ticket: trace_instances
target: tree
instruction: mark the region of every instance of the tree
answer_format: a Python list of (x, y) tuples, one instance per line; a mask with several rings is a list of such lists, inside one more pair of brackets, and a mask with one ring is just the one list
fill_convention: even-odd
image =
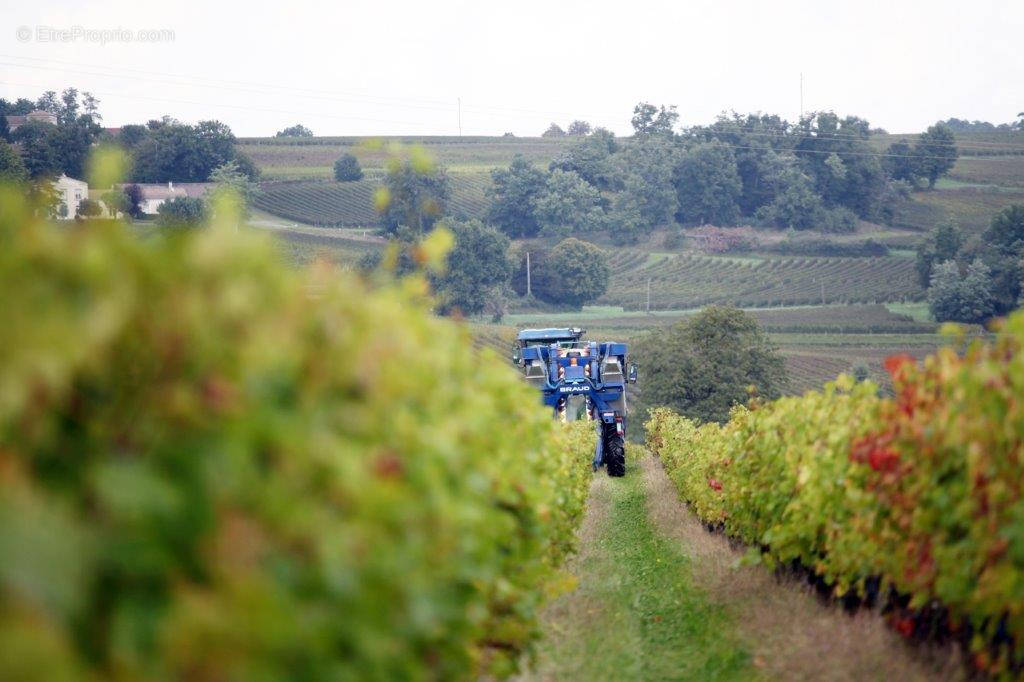
[(199, 198), (180, 196), (166, 200), (158, 207), (156, 224), (163, 227), (195, 227), (201, 224), (205, 219), (207, 211), (205, 202)]
[(927, 288), (930, 284), (933, 264), (955, 260), (964, 242), (963, 235), (955, 222), (947, 221), (934, 229), (930, 236), (919, 245), (916, 254), (916, 268), (921, 286)]
[(20, 145), (22, 158), (29, 175), (34, 180), (46, 178), (50, 179), (58, 177), (62, 170), (61, 160), (58, 155), (58, 145), (56, 139), (57, 127), (38, 121), (32, 121), (21, 126), (14, 132), (14, 141)]
[(509, 241), (507, 237), (477, 220), (461, 222), (455, 221), (446, 224), (455, 236), (455, 243), (447, 258), (447, 267), (444, 273), (433, 278), (434, 287), (439, 299), (438, 311), (443, 315), (458, 311), (466, 315), (478, 314), (483, 311), (489, 298), (506, 285), (511, 275), (512, 267), (508, 257)]
[(115, 188), (104, 193), (101, 198), (102, 203), (112, 217), (117, 218), (119, 214), (131, 217), (131, 207), (124, 188)]
[(678, 120), (679, 116), (674, 105), (666, 108), (663, 104), (660, 109), (649, 103), (642, 102), (634, 106), (633, 115), (631, 122), (635, 135), (640, 136), (659, 135), (672, 136), (674, 127)]
[(757, 221), (763, 225), (786, 229), (795, 229), (799, 230), (812, 229), (818, 226), (826, 212), (822, 199), (815, 191), (811, 179), (795, 166), (786, 166), (772, 179), (775, 195), (771, 203), (760, 208), (755, 214)]
[(642, 405), (647, 408), (666, 406), (693, 420), (725, 422), (733, 406), (746, 403), (749, 397), (748, 387), (752, 386), (757, 396), (767, 399), (779, 398), (787, 382), (784, 360), (753, 317), (738, 308), (711, 306), (671, 327), (655, 330), (636, 346), (635, 355), (644, 373)]
[(618, 148), (613, 135), (607, 131), (597, 131), (591, 136), (574, 143), (561, 151), (550, 164), (549, 171), (557, 169), (575, 172), (586, 181), (601, 190), (611, 190), (617, 182), (617, 169), (611, 157)]
[(0, 140), (0, 184), (24, 183), (28, 178), (28, 172), (21, 158), (11, 145), (4, 141)]
[(98, 201), (86, 198), (80, 202), (76, 213), (76, 217), (89, 218), (100, 216), (102, 213), (102, 208)]
[(996, 313), (996, 301), (992, 293), (991, 273), (986, 265), (979, 259), (975, 259), (968, 268), (965, 277), (961, 278), (959, 268), (955, 261), (948, 260), (937, 265), (934, 269), (930, 286), (927, 293), (930, 312), (937, 322), (951, 321), (971, 323), (983, 323)]
[(492, 186), (487, 189), (487, 195), (490, 200), (486, 219), (511, 238), (536, 236), (540, 229), (536, 211), (537, 201), (546, 188), (546, 178), (544, 172), (534, 167), (521, 156), (517, 155), (513, 160), (508, 169), (495, 169), (491, 172)]
[(645, 229), (672, 222), (678, 207), (678, 196), (673, 181), (673, 169), (676, 164), (677, 149), (656, 140), (635, 142), (624, 148), (622, 152), (616, 155), (621, 183), (621, 194), (624, 202), (634, 202)]
[(363, 179), (363, 173), (358, 160), (352, 153), (346, 153), (337, 159), (334, 165), (334, 176), (336, 181), (342, 182), (357, 181)]
[(121, 127), (117, 140), (125, 148), (130, 151), (134, 149), (143, 141), (148, 138), (150, 130), (145, 126), (136, 124), (128, 124)]
[(926, 132), (920, 135), (914, 147), (914, 154), (918, 157), (916, 161), (918, 165), (919, 173), (928, 179), (929, 188), (934, 188), (938, 178), (947, 173), (952, 169), (958, 157), (958, 153), (953, 132), (942, 123), (938, 123), (928, 128)]
[(142, 207), (143, 195), (141, 187), (137, 184), (132, 183), (123, 187), (125, 197), (127, 210), (127, 214), (133, 218), (139, 218), (143, 217)]
[(589, 122), (581, 120), (573, 120), (570, 124), (566, 133), (570, 136), (585, 137), (591, 133), (592, 128)]
[(215, 184), (210, 201), (216, 204), (217, 200), (222, 198), (228, 201), (235, 202), (243, 215), (247, 215), (253, 200), (259, 193), (258, 185), (250, 180), (240, 169), (237, 163), (232, 160), (212, 170), (209, 181)]
[[(208, 180), (213, 170), (231, 161), (236, 161), (235, 137), (228, 126), (217, 121), (203, 121), (194, 126), (166, 119), (150, 122), (148, 136), (136, 146), (133, 157), (133, 179), (138, 182), (164, 183), (169, 181), (190, 182), (203, 182)], [(246, 170), (239, 162), (239, 170)]]
[(606, 254), (595, 245), (573, 238), (569, 238), (562, 241), (549, 251), (538, 264), (538, 287), (534, 290), (538, 297), (552, 303), (568, 305), (576, 309), (581, 308), (583, 304), (594, 300), (604, 294), (607, 289), (610, 278), (610, 269)]
[(595, 231), (605, 228), (605, 216), (601, 204), (600, 192), (575, 173), (556, 169), (549, 174), (545, 188), (536, 201), (536, 215), (542, 234), (559, 234), (566, 231)]
[(916, 186), (918, 177), (923, 173), (914, 151), (908, 142), (901, 140), (892, 144), (887, 148), (884, 163), (886, 170), (893, 179), (902, 180)]
[(542, 135), (542, 137), (565, 137), (565, 131), (559, 126), (556, 123), (552, 122), (548, 128)]
[(381, 201), (382, 229), (385, 234), (396, 235), (401, 227), (406, 227), (415, 235), (426, 234), (445, 213), (450, 196), (448, 176), (444, 169), (430, 165), (423, 166), (408, 159), (389, 166), (381, 198), (386, 199)]
[(1022, 262), (1024, 262), (1024, 204), (1013, 204), (999, 211), (993, 218), (990, 225), (982, 235), (982, 241), (985, 245), (983, 257), (991, 272), (993, 294), (996, 298), (998, 314), (1006, 313), (1016, 307), (1024, 288), (1022, 284)]
[(276, 132), (275, 137), (280, 138), (294, 137), (296, 138), (313, 137), (313, 132), (308, 128), (300, 124), (295, 125)]
[(741, 194), (742, 187), (732, 149), (723, 142), (716, 140), (697, 145), (682, 155), (674, 170), (673, 178), (678, 198), (677, 220), (682, 223), (698, 225), (711, 224), (727, 226), (735, 225), (739, 218), (738, 200)]

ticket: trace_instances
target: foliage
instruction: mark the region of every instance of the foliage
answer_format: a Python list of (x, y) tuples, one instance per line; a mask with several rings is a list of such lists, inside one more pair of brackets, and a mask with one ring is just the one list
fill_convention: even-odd
[(927, 292), (929, 307), (932, 317), (939, 322), (954, 321), (958, 322), (981, 323), (992, 317), (996, 311), (996, 303), (991, 290), (991, 277), (989, 269), (979, 258), (968, 266), (966, 275), (961, 278), (959, 267), (955, 261), (949, 260), (939, 264), (934, 268), (930, 285)]
[(552, 122), (548, 128), (542, 133), (542, 137), (564, 137), (566, 133), (561, 127), (556, 124), (557, 123)]
[(939, 123), (928, 128), (926, 132), (920, 135), (914, 145), (914, 153), (917, 157), (917, 173), (927, 178), (930, 188), (934, 188), (938, 178), (946, 174), (954, 166), (959, 154), (957, 149), (953, 132), (943, 124)]
[(786, 255), (872, 258), (890, 256), (890, 250), (886, 245), (871, 238), (854, 242), (841, 242), (825, 238), (794, 237), (790, 236), (786, 240), (763, 247), (763, 250)]
[(214, 170), (236, 160), (235, 137), (227, 125), (217, 121), (202, 121), (194, 126), (169, 119), (151, 122), (146, 137), (134, 146), (132, 172), (134, 181), (143, 183), (188, 182), (206, 182)]
[(928, 287), (931, 281), (933, 265), (956, 259), (964, 242), (963, 235), (955, 221), (946, 221), (935, 228), (929, 237), (921, 242), (916, 251), (916, 266), (921, 286)]
[(13, 135), (13, 140), (20, 148), (21, 155), (26, 169), (29, 175), (33, 180), (46, 179), (54, 179), (62, 173), (62, 163), (58, 153), (58, 147), (56, 127), (42, 121), (31, 121), (17, 128)]
[(86, 198), (81, 200), (76, 212), (76, 217), (89, 218), (100, 216), (102, 212), (102, 208), (98, 201)]
[(611, 190), (616, 186), (618, 178), (617, 169), (613, 161), (613, 155), (618, 149), (618, 145), (610, 132), (598, 130), (595, 134), (577, 142), (566, 148), (551, 162), (549, 169), (575, 172), (587, 182), (601, 190)]
[(607, 290), (610, 274), (607, 257), (601, 249), (589, 243), (573, 238), (569, 238), (560, 242), (548, 252), (532, 257), (533, 293), (542, 300), (552, 303), (571, 306), (577, 309), (599, 297)]
[(396, 235), (401, 227), (409, 228), (414, 234), (423, 235), (430, 231), (438, 220), (445, 215), (450, 194), (450, 186), (447, 171), (415, 152), (405, 159), (394, 159), (389, 163), (384, 187), (377, 197), (384, 234)]
[(659, 108), (647, 102), (640, 102), (634, 108), (631, 123), (635, 136), (649, 136), (654, 135), (672, 137), (673, 129), (679, 118), (676, 106), (666, 107), (662, 104)]
[(738, 308), (711, 306), (671, 327), (657, 330), (642, 339), (633, 352), (644, 371), (644, 384), (641, 400), (646, 408), (667, 406), (690, 418), (702, 421), (726, 421), (733, 406), (746, 403), (750, 396), (749, 390), (752, 386), (755, 394), (770, 399), (780, 396), (787, 380), (783, 359), (753, 317)]
[(694, 146), (681, 155), (673, 173), (673, 179), (678, 198), (677, 220), (681, 223), (695, 225), (735, 225), (739, 217), (738, 201), (742, 188), (736, 165), (736, 160), (730, 147), (720, 141), (716, 140)]
[(179, 196), (168, 199), (161, 203), (157, 209), (156, 224), (165, 227), (198, 227), (207, 217), (207, 208), (205, 202), (199, 198)]
[(1023, 442), (1019, 381), (1024, 372), (1024, 313), (1015, 313), (993, 341), (974, 341), (964, 354), (945, 347), (919, 365), (907, 358), (893, 357), (886, 364), (893, 376), (896, 398), (878, 399), (871, 381), (856, 384), (847, 376), (827, 385), (824, 391), (735, 410), (729, 424), (698, 426), (663, 409), (646, 425), (650, 448), (660, 456), (683, 495), (705, 522), (721, 524), (727, 533), (764, 550), (764, 558), (774, 563), (801, 562), (841, 596), (850, 589), (863, 595), (885, 595), (890, 586), (907, 601), (897, 601), (892, 620), (906, 637), (942, 624), (964, 633), (977, 668), (995, 675), (1019, 665), (1024, 655), (1018, 644), (1024, 636), (1024, 584), (1020, 522), (1019, 454)]
[(23, 182), (27, 180), (29, 175), (20, 155), (16, 152), (12, 146), (5, 141), (0, 140), (0, 184), (4, 184), (8, 185)]
[(509, 241), (506, 236), (476, 220), (445, 222), (454, 235), (454, 246), (447, 256), (447, 266), (443, 273), (433, 278), (433, 284), (440, 300), (439, 311), (443, 314), (458, 311), (466, 315), (473, 315), (482, 312), (490, 299), (501, 294), (511, 275), (512, 266), (508, 256)]
[(570, 123), (566, 133), (570, 136), (584, 137), (588, 135), (592, 132), (592, 126), (587, 121), (581, 120), (575, 120)]
[(334, 177), (336, 181), (343, 182), (357, 181), (363, 179), (363, 172), (357, 159), (352, 153), (345, 153), (334, 162)]
[(646, 139), (627, 146), (616, 156), (622, 185), (620, 195), (624, 201), (631, 202), (636, 208), (645, 229), (672, 222), (678, 209), (678, 196), (673, 181), (673, 170), (676, 165), (677, 149), (661, 140)]
[(487, 212), (487, 220), (512, 238), (535, 236), (541, 228), (537, 216), (537, 202), (546, 185), (545, 173), (528, 162), (521, 156), (517, 155), (512, 161), (508, 169), (495, 169), (491, 171), (493, 183), (486, 193), (491, 202)]
[(144, 241), (104, 220), (66, 231), (32, 219), (20, 193), (6, 192), (0, 201), (0, 291), (8, 292), (0, 335), (0, 566), (0, 637), (20, 654), (0, 660), (0, 679), (145, 679), (463, 679), (509, 675), (537, 636), (536, 612), (573, 540), (588, 487), (593, 429), (558, 428), (537, 404), (536, 395), (490, 354), (474, 363), (468, 331), (430, 315), (416, 280), (371, 290), (353, 273), (320, 269), (300, 273), (277, 263), (270, 241), (220, 226)]
[(1006, 207), (993, 216), (991, 223), (982, 236), (984, 247), (982, 257), (991, 271), (992, 283), (992, 292), (996, 299), (997, 313), (1004, 314), (1018, 307), (1022, 289), (1022, 276), (1024, 276), (1024, 204), (1013, 204)]
[(260, 191), (258, 185), (242, 172), (235, 161), (230, 161), (212, 170), (209, 179), (215, 185), (210, 194), (209, 201), (215, 205), (222, 199), (238, 203), (235, 211), (247, 216), (249, 208)]
[(278, 131), (275, 135), (275, 137), (280, 138), (288, 137), (297, 138), (304, 138), (313, 137), (313, 132), (307, 127), (301, 124), (297, 124)]
[(591, 185), (574, 172), (555, 169), (548, 175), (544, 190), (536, 199), (536, 216), (542, 234), (558, 235), (567, 232), (591, 232), (603, 229), (605, 225), (605, 216), (601, 204), (601, 196), (597, 189)]

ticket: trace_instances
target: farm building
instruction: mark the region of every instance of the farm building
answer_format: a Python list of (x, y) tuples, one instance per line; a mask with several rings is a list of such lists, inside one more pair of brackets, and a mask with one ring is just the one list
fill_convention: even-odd
[(142, 197), (140, 205), (141, 211), (146, 214), (156, 214), (158, 209), (165, 201), (178, 197), (185, 197), (200, 198), (204, 197), (214, 183), (177, 183), (169, 182), (165, 184), (138, 184)]
[(88, 185), (85, 181), (74, 179), (62, 174), (54, 183), (55, 189), (59, 196), (58, 215), (62, 218), (69, 219), (75, 217), (81, 202), (88, 197)]

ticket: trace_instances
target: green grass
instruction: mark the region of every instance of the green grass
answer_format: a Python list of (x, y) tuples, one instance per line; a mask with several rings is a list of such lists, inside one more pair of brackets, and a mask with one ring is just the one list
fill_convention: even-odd
[(907, 303), (894, 303), (886, 304), (886, 307), (892, 312), (899, 315), (905, 315), (917, 321), (924, 322), (929, 322), (933, 321), (927, 302), (911, 302)]
[[(539, 670), (545, 679), (612, 680), (746, 680), (758, 677), (747, 650), (734, 633), (729, 617), (692, 584), (690, 560), (677, 549), (677, 545), (654, 531), (649, 520), (641, 474), (635, 464), (625, 479), (607, 480), (607, 491), (595, 490), (610, 496), (609, 508), (600, 521), (597, 537), (586, 539), (592, 544), (585, 561), (578, 562), (580, 584), (575, 593), (562, 597), (588, 605), (586, 609), (565, 609), (574, 617), (547, 623), (546, 636), (541, 645)], [(591, 504), (601, 503), (592, 496)]]

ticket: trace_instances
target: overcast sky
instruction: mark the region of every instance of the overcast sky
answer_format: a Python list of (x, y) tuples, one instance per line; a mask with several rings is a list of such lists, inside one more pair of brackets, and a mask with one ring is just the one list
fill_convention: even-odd
[[(627, 135), (632, 106), (640, 100), (677, 105), (683, 124), (706, 123), (723, 110), (775, 112), (794, 120), (800, 111), (800, 73), (805, 111), (824, 109), (861, 116), (893, 132), (914, 132), (949, 116), (1006, 123), (1024, 109), (1024, 0), (900, 2), (785, 2), (657, 2), (641, 3), (532, 1), (367, 2), (290, 0), (273, 3), (177, 0), (152, 4), (131, 0), (2, 1), (4, 22), (0, 32), (0, 96), (36, 98), (43, 90), (74, 86), (97, 94), (106, 125), (113, 126), (169, 115), (190, 122), (214, 117), (229, 124), (237, 135), (267, 135), (298, 122), (322, 135), (459, 134), (457, 99), (462, 98), (462, 134), (538, 135), (553, 120), (564, 126), (577, 117)], [(136, 34), (141, 30), (171, 31), (144, 43)]]

